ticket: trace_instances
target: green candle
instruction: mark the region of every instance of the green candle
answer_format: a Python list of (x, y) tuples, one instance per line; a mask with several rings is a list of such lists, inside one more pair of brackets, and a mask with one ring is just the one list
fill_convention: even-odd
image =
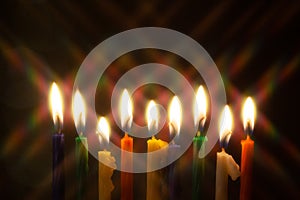
[(76, 137), (75, 141), (76, 143), (76, 153), (75, 151), (76, 157), (76, 167), (77, 187), (77, 199), (79, 200), (84, 199), (85, 190), (87, 178), (88, 170), (88, 153), (87, 146), (88, 148), (87, 138), (81, 135), (81, 136)]
[(202, 195), (206, 193), (204, 186), (205, 162), (204, 158), (199, 158), (200, 149), (202, 150), (201, 154), (203, 154), (205, 150), (205, 142), (207, 141), (207, 137), (203, 135), (203, 132), (205, 125), (207, 109), (207, 99), (205, 91), (203, 86), (201, 84), (198, 89), (196, 94), (196, 98), (194, 104), (194, 121), (196, 126), (198, 123), (198, 131), (196, 135), (193, 140), (193, 172), (192, 195), (192, 199), (195, 200), (201, 199), (200, 194)]
[[(201, 136), (199, 130), (197, 134), (193, 139), (193, 171), (192, 196), (193, 200), (197, 200), (201, 199), (201, 196), (200, 196), (203, 191), (201, 193), (201, 188), (202, 190), (204, 186), (203, 180), (204, 180), (205, 161), (204, 158), (199, 159), (198, 155), (202, 145), (205, 145), (206, 140), (207, 142), (207, 137), (205, 136)], [(204, 149), (205, 148), (201, 149), (204, 150)]]
[(75, 125), (79, 134), (79, 135), (75, 140), (76, 145), (75, 148), (75, 154), (77, 185), (76, 191), (77, 193), (77, 198), (78, 200), (85, 199), (84, 196), (86, 184), (87, 175), (88, 171), (88, 146), (87, 139), (83, 134), (85, 125), (85, 121), (86, 113), (85, 106), (83, 98), (80, 93), (79, 90), (76, 90), (73, 100), (73, 114)]

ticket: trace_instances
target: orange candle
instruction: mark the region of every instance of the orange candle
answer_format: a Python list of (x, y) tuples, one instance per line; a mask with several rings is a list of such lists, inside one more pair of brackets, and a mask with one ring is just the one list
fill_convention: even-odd
[[(126, 166), (131, 166), (132, 169), (132, 156), (131, 152), (133, 151), (133, 138), (128, 136), (128, 135), (126, 132), (125, 135), (121, 140), (121, 147), (122, 151), (121, 156), (121, 164), (123, 169), (125, 165)], [(124, 200), (129, 200), (133, 199), (133, 178), (132, 173), (124, 172), (122, 172), (121, 175), (121, 199)]]
[[(121, 200), (132, 200), (133, 198), (133, 174), (131, 173), (125, 172), (122, 170), (127, 169), (132, 169), (133, 161), (132, 157), (133, 147), (133, 138), (129, 137), (127, 133), (125, 133), (125, 135), (121, 140), (121, 170), (122, 168), (121, 177)], [(132, 102), (128, 92), (125, 88), (121, 96), (120, 106), (119, 107), (121, 119), (121, 125), (123, 129), (129, 129), (131, 126), (133, 117), (132, 112)]]
[(242, 148), (241, 161), (241, 178), (240, 199), (242, 200), (246, 200), (251, 199), (251, 192), (252, 170), (252, 164), (254, 149), (254, 141), (250, 139), (249, 133), (250, 135), (253, 131), (254, 127), (255, 113), (255, 105), (253, 101), (250, 97), (248, 97), (244, 105), (242, 114), (243, 116), (243, 123), (245, 131), (247, 135), (246, 139), (241, 141)]

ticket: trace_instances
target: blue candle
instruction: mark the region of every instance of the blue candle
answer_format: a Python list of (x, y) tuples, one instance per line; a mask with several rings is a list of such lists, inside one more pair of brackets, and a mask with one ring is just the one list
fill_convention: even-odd
[(55, 125), (56, 132), (52, 137), (52, 152), (53, 156), (52, 165), (53, 174), (52, 175), (52, 199), (55, 200), (60, 200), (64, 199), (65, 182), (64, 175), (64, 134), (61, 132), (62, 128), (63, 121), (62, 106), (62, 99), (58, 86), (54, 82), (51, 87), (50, 96), (49, 94), (49, 99), (51, 106), (52, 113), (54, 125)]

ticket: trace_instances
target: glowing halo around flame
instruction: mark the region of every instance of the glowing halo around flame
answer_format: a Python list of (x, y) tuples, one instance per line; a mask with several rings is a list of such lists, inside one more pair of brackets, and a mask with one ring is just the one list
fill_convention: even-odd
[[(171, 135), (174, 132), (177, 136), (180, 132), (182, 117), (182, 110), (180, 101), (178, 97), (176, 96), (174, 96), (169, 107), (169, 127)], [(172, 129), (174, 128), (175, 130)]]
[(121, 124), (122, 128), (126, 128), (126, 129), (131, 127), (132, 122), (133, 118), (133, 110), (132, 101), (127, 90), (128, 89), (124, 89), (122, 93), (121, 98), (119, 105), (119, 109), (121, 120)]
[(196, 94), (196, 98), (194, 102), (193, 109), (194, 107), (194, 122), (196, 127), (198, 125), (200, 120), (202, 120), (201, 123), (202, 127), (203, 126), (206, 120), (207, 108), (207, 99), (204, 88), (201, 84), (198, 89)]
[(250, 97), (248, 97), (245, 102), (243, 107), (242, 114), (244, 130), (247, 130), (249, 128), (251, 132), (252, 132), (254, 128), (254, 124), (256, 116), (256, 109), (255, 104), (252, 98)]
[(86, 113), (85, 104), (82, 96), (78, 89), (76, 90), (73, 101), (73, 106), (72, 108), (75, 125), (78, 130), (79, 128), (80, 134), (82, 134), (82, 131), (85, 126), (86, 120)]
[(102, 142), (102, 138), (105, 138), (106, 142), (109, 142), (109, 139), (111, 131), (110, 126), (107, 119), (104, 117), (100, 117), (98, 122), (97, 129), (97, 135), (98, 133), (100, 143)]
[(219, 134), (220, 142), (221, 142), (225, 141), (227, 144), (230, 138), (232, 133), (233, 121), (232, 113), (229, 106), (227, 105), (226, 105), (223, 110), (221, 116), (219, 124)]
[(148, 105), (146, 109), (146, 116), (148, 127), (149, 132), (154, 131), (155, 131), (159, 128), (158, 127), (159, 114), (157, 106), (154, 100), (151, 100)]
[(56, 126), (58, 126), (57, 122), (58, 123), (61, 123), (62, 126), (63, 120), (63, 112), (62, 97), (59, 89), (56, 83), (54, 82), (53, 81), (51, 88), (49, 98), (50, 107), (52, 112), (53, 121)]

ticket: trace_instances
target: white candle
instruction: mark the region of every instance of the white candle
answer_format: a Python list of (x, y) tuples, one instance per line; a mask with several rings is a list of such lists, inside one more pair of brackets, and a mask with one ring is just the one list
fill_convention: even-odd
[[(231, 180), (236, 180), (240, 175), (239, 167), (232, 157), (232, 156), (226, 153), (224, 148), (222, 148), (222, 151), (217, 153), (217, 157), (216, 178), (216, 184), (215, 199), (218, 200), (227, 200), (228, 198), (228, 192), (227, 190), (228, 186), (228, 175), (233, 179)], [(232, 115), (228, 105), (226, 105), (221, 116), (220, 127), (220, 142), (228, 143), (229, 140), (232, 132)]]

